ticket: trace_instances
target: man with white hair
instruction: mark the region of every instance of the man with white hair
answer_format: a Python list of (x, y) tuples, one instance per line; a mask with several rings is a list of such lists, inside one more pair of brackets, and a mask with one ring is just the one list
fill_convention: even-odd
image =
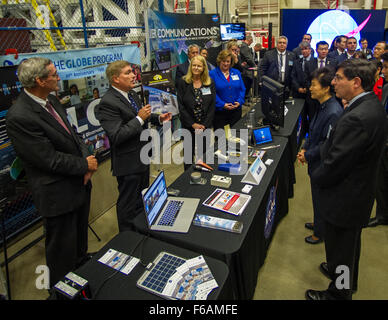
[(259, 70), (259, 75), (261, 76), (265, 75), (283, 84), (290, 89), (291, 83), (291, 72), (294, 64), (295, 56), (292, 52), (287, 50), (288, 39), (284, 36), (280, 36), (277, 41), (276, 49), (271, 50), (266, 52), (261, 62)]
[(65, 111), (59, 101), (50, 93), (59, 89), (58, 85), (59, 77), (55, 66), (49, 59), (36, 57), (25, 60), (19, 65), (17, 75), (24, 89), (8, 112), (6, 119), (6, 127), (8, 135), (16, 152), (23, 164), (35, 206), (43, 219), (45, 231), (45, 240), (46, 262), (50, 272), (50, 288), (70, 271), (74, 269), (87, 258), (88, 233), (88, 220), (90, 204), (91, 186), (90, 180), (98, 165), (95, 157), (89, 154), (88, 147), (73, 130), (67, 119)]

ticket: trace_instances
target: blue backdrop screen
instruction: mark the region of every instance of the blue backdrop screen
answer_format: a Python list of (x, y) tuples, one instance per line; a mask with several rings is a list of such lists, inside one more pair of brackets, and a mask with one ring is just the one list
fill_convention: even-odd
[(368, 47), (372, 49), (376, 42), (384, 40), (384, 30), (385, 26), (386, 10), (347, 10), (349, 11), (335, 10), (307, 9), (283, 9), (281, 12), (281, 34), (285, 35), (288, 39), (288, 49), (291, 50), (299, 45), (304, 33), (308, 33), (312, 34), (312, 46), (315, 50), (315, 46), (318, 41), (325, 40), (330, 45), (335, 36), (342, 34), (355, 36), (357, 41), (361, 38), (367, 38), (369, 44)]

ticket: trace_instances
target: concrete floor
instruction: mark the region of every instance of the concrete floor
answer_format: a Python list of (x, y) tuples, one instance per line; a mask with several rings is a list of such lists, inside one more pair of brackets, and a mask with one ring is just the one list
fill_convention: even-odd
[[(289, 213), (280, 223), (275, 234), (264, 265), (259, 271), (256, 290), (254, 296), (255, 300), (304, 300), (304, 294), (307, 289), (323, 290), (327, 288), (329, 281), (319, 272), (318, 265), (325, 260), (324, 244), (310, 245), (305, 243), (304, 239), (311, 232), (304, 228), (304, 223), (312, 221), (312, 205), (309, 179), (306, 166), (296, 164), (296, 184), (294, 188), (294, 197), (289, 200)], [(379, 227), (363, 229), (362, 238), (362, 245), (358, 291), (353, 297), (355, 300), (388, 299), (388, 274), (387, 270), (388, 252), (388, 226), (377, 226)], [(39, 286), (39, 275), (36, 271), (38, 266), (45, 264), (44, 251), (44, 239), (10, 263), (10, 270), (12, 299), (19, 300), (39, 300), (48, 298), (47, 290), (37, 288), (37, 280)], [(90, 225), (101, 239), (100, 243), (89, 229), (89, 252), (97, 251), (113, 238), (118, 233), (115, 206), (114, 206)], [(33, 239), (42, 234), (41, 227), (8, 249), (8, 254), (11, 255)], [(169, 165), (163, 165), (166, 175), (168, 185), (183, 172), (183, 166)], [(155, 173), (155, 167), (152, 167), (151, 173)], [(0, 261), (4, 261), (1, 256)]]

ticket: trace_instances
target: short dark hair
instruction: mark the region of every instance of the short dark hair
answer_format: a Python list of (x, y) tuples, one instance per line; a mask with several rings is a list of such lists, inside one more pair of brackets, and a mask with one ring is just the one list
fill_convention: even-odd
[(340, 43), (342, 38), (346, 38), (347, 40), (348, 37), (344, 35), (340, 35), (336, 38), (335, 42), (338, 43)]
[(329, 44), (325, 41), (320, 41), (316, 44), (316, 48), (318, 51), (319, 46), (322, 45), (327, 45), (329, 48)]
[(383, 43), (385, 46), (384, 50), (388, 50), (388, 45), (386, 41), (379, 41), (375, 44), (377, 45), (379, 43)]
[(384, 61), (388, 61), (388, 52), (386, 52), (384, 53), (379, 57)]
[(320, 84), (323, 88), (330, 87), (331, 87), (331, 81), (333, 80), (335, 73), (334, 75), (334, 70), (333, 68), (325, 67), (323, 68), (319, 68), (312, 72), (311, 77), (312, 79), (316, 79)]
[(360, 44), (365, 41), (369, 41), (365, 38), (361, 38), (359, 41), (359, 45)]
[(358, 76), (361, 80), (361, 84), (362, 88), (366, 91), (370, 91), (373, 89), (375, 82), (375, 74), (377, 70), (375, 66), (369, 61), (364, 59), (351, 59), (343, 61), (338, 67), (337, 69), (343, 69), (344, 76), (349, 80), (351, 80)]

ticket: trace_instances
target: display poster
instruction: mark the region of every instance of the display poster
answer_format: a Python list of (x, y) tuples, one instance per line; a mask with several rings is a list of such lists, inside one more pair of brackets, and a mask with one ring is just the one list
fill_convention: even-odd
[(20, 64), (23, 60), (33, 57), (43, 57), (48, 58), (52, 61), (56, 68), (60, 78), (59, 85), (59, 91), (55, 93), (63, 106), (66, 110), (69, 121), (79, 134), (88, 146), (91, 153), (95, 154), (100, 163), (109, 157), (109, 151), (110, 147), (108, 138), (95, 115), (95, 108), (98, 104), (101, 98), (109, 88), (109, 83), (105, 73), (107, 65), (112, 62), (119, 60), (124, 60), (129, 61), (136, 76), (136, 80), (138, 87), (135, 91), (140, 91), (141, 78), (140, 57), (140, 51), (137, 45), (125, 45), (123, 46), (115, 46), (100, 48), (93, 48), (78, 50), (72, 50), (41, 53), (20, 54), (17, 58), (10, 55), (4, 56), (0, 56), (0, 65), (5, 66), (16, 65)]
[(222, 49), (220, 37), (220, 18), (218, 14), (181, 14), (160, 12), (148, 9), (148, 18), (151, 52), (167, 49), (171, 51), (171, 65), (173, 66), (188, 61), (187, 52), (189, 45), (196, 44), (202, 48), (208, 49), (208, 60), (211, 64), (216, 65), (216, 58), (218, 54)]
[(8, 110), (22, 89), (17, 77), (16, 72), (17, 66), (7, 66), (9, 67), (0, 68), (0, 79), (1, 83), (0, 90), (0, 177), (0, 181), (4, 182), (4, 186), (2, 183), (1, 188), (5, 187), (5, 185), (10, 178), (10, 172), (12, 164), (16, 157), (16, 155), (6, 132), (5, 119)]
[(171, 70), (163, 70), (159, 71), (142, 72), (142, 81), (144, 93), (145, 95), (149, 94), (149, 102), (152, 107), (152, 113), (164, 113), (171, 112), (173, 116), (179, 113), (178, 109), (178, 105), (175, 87), (173, 83)]

